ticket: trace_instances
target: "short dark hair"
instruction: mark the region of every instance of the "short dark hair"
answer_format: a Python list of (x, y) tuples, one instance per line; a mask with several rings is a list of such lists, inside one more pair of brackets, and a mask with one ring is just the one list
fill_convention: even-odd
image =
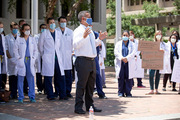
[(80, 11), (78, 15), (78, 19), (81, 23), (82, 17), (85, 17), (86, 12), (87, 13), (91, 14), (90, 13), (89, 11)]
[(48, 25), (50, 20), (55, 20), (53, 19), (55, 18), (51, 17), (47, 19), (47, 23)]
[(25, 22), (25, 20), (21, 19), (23, 20), (19, 20), (19, 26), (21, 22)]
[(176, 37), (176, 42), (178, 42), (178, 36), (176, 34), (172, 34), (169, 38), (169, 41), (171, 41), (171, 37), (174, 36)]
[(10, 28), (14, 28), (12, 27), (15, 26), (17, 25), (17, 26), (19, 25), (15, 22), (11, 22), (10, 27)]
[(41, 29), (42, 26), (46, 26), (46, 24), (41, 24), (39, 28)]
[(128, 30), (124, 30), (122, 34), (126, 32), (128, 33), (129, 36), (130, 34)]
[(68, 19), (64, 16), (62, 16), (58, 18), (58, 22), (60, 22), (60, 19), (66, 19), (66, 20)]

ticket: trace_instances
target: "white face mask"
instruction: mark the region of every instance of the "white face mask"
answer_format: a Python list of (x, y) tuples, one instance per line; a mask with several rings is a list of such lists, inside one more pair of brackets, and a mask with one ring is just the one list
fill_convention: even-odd
[(176, 39), (172, 38), (171, 37), (171, 42), (174, 43), (176, 42)]
[(5, 30), (2, 28), (0, 28), (0, 34)]
[(156, 39), (159, 40), (160, 40), (162, 36), (160, 35), (156, 35)]
[(29, 34), (30, 36), (30, 30), (26, 31), (23, 33), (28, 36)]
[(132, 35), (128, 38), (133, 40), (134, 38), (134, 36)]

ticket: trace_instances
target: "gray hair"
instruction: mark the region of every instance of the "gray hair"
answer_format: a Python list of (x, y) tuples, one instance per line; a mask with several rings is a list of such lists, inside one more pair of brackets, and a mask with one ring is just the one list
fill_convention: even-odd
[(78, 19), (81, 23), (82, 17), (85, 17), (86, 13), (89, 13), (89, 11), (80, 11), (78, 15)]

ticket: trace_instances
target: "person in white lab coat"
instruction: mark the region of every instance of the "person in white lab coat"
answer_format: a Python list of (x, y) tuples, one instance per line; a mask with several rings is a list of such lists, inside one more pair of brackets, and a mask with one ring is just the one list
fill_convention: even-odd
[(66, 95), (66, 85), (65, 80), (63, 63), (62, 58), (62, 51), (63, 53), (62, 44), (62, 40), (60, 31), (56, 30), (55, 27), (56, 27), (54, 18), (48, 18), (47, 21), (47, 30), (42, 33), (41, 34), (39, 39), (38, 48), (39, 46), (39, 51), (42, 57), (42, 69), (41, 73), (44, 77), (45, 87), (45, 89), (47, 93), (47, 99), (50, 100), (54, 100), (55, 98), (55, 96), (53, 92), (52, 81), (53, 75), (54, 77), (54, 81), (58, 88), (59, 92), (59, 99), (62, 100), (68, 100), (67, 96)]
[(71, 92), (72, 86), (72, 61), (73, 45), (73, 31), (67, 27), (66, 28), (67, 24), (67, 18), (63, 16), (62, 16), (58, 18), (58, 22), (59, 26), (58, 28), (55, 28), (60, 31), (62, 42), (62, 44), (61, 42), (63, 49), (62, 47), (63, 52), (62, 53), (63, 63), (65, 75), (66, 85), (66, 91), (67, 97), (72, 98)]
[[(1, 61), (0, 66), (0, 91), (3, 87), (4, 90), (5, 87), (5, 81), (2, 79), (3, 75), (7, 73), (7, 58), (6, 54), (5, 39), (3, 31), (4, 33), (4, 26), (2, 22), (0, 22), (0, 63)], [(3, 81), (4, 83), (2, 83)]]
[[(38, 53), (38, 57), (37, 57), (35, 65), (36, 65), (36, 84), (38, 89), (37, 90), (38, 94), (42, 94), (42, 90), (44, 90), (44, 82), (42, 81), (41, 68), (41, 64), (42, 62), (40, 61), (42, 61), (39, 50)], [(39, 29), (40, 31), (40, 33), (34, 36), (37, 44), (38, 44), (40, 35), (42, 32), (46, 31), (46, 24), (41, 24)], [(44, 92), (45, 94), (45, 91)]]
[(106, 84), (105, 79), (106, 79), (105, 74), (105, 68), (104, 61), (106, 57), (106, 49), (103, 41), (102, 40), (100, 47), (99, 60), (100, 72), (102, 79), (102, 87), (105, 88), (106, 88)]
[(19, 103), (23, 103), (24, 95), (23, 90), (24, 78), (26, 75), (26, 77), (28, 84), (29, 89), (28, 94), (31, 103), (32, 102), (36, 102), (35, 97), (35, 86), (34, 82), (35, 70), (35, 60), (37, 59), (38, 53), (37, 45), (35, 39), (30, 34), (31, 26), (27, 24), (23, 24), (21, 34), (19, 38), (15, 41), (14, 48), (14, 55), (17, 60), (17, 64), (16, 62), (17, 67), (18, 83), (18, 91), (19, 95), (18, 100)]
[(118, 79), (118, 96), (120, 97), (124, 97), (126, 94), (126, 97), (132, 97), (131, 91), (132, 87), (132, 81), (134, 70), (134, 66), (133, 68), (132, 60), (134, 59), (135, 51), (136, 53), (135, 47), (133, 42), (129, 40), (129, 33), (128, 31), (124, 31), (122, 35), (122, 40), (116, 43), (114, 51), (115, 57), (115, 64), (116, 76)]
[[(138, 65), (139, 65), (138, 62), (142, 62), (140, 58), (140, 51), (138, 51), (138, 45), (139, 41), (135, 39), (135, 35), (133, 31), (129, 31), (130, 35), (129, 39), (135, 44), (136, 53), (135, 54), (135, 64)], [(137, 87), (142, 88), (146, 87), (142, 84), (142, 79), (143, 78), (139, 77), (137, 79)], [(143, 72), (142, 75), (144, 73), (144, 69), (142, 67), (141, 71)], [(134, 80), (132, 81), (133, 83), (133, 87), (134, 85)], [(136, 67), (135, 68), (136, 70)]]
[(9, 88), (11, 92), (11, 96), (10, 94), (11, 99), (16, 99), (17, 97), (17, 74), (16, 63), (16, 59), (14, 55), (14, 48), (13, 50), (14, 46), (15, 40), (19, 38), (18, 34), (17, 36), (19, 27), (17, 23), (13, 22), (10, 24), (11, 34), (10, 32), (7, 36), (6, 34), (5, 40), (6, 38), (6, 52), (8, 60), (8, 68), (9, 84)]
[[(163, 89), (161, 90), (166, 91), (166, 86), (168, 78), (170, 79), (170, 83), (171, 82), (171, 78), (174, 65), (175, 60), (178, 59), (179, 59), (178, 48), (179, 46), (177, 44), (178, 40), (178, 36), (174, 34), (173, 34), (169, 37), (169, 41), (164, 45), (166, 45), (164, 51), (165, 49), (164, 56), (164, 65), (163, 70), (160, 71), (161, 74), (164, 74), (163, 83)], [(172, 82), (172, 91), (177, 91), (176, 88), (176, 83), (174, 82)]]

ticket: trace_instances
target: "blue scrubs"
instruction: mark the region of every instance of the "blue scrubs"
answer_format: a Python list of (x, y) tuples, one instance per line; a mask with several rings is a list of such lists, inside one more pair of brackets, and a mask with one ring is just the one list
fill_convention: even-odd
[[(102, 78), (100, 72), (99, 60), (98, 55), (99, 57), (99, 47), (100, 46), (96, 47), (97, 52), (97, 56), (95, 57), (96, 69), (96, 86), (97, 92), (99, 97), (104, 97), (105, 95), (104, 91), (103, 93), (102, 82)], [(95, 38), (96, 40), (99, 36), (99, 34), (98, 33), (94, 31)]]
[[(25, 61), (24, 59), (26, 71), (26, 76), (29, 88), (29, 90), (28, 95), (30, 99), (34, 100), (35, 98), (35, 90), (34, 77), (31, 72), (31, 70), (30, 66), (31, 66), (30, 62), (30, 58), (29, 45), (29, 37), (26, 42), (26, 48)], [(24, 98), (23, 90), (24, 76), (22, 76), (18, 75), (18, 91), (19, 95), (18, 100), (23, 100)]]
[[(123, 63), (125, 62), (121, 61), (121, 69), (119, 74), (118, 85), (118, 95), (120, 95), (124, 96), (125, 93), (127, 97), (128, 96), (133, 96), (131, 95), (132, 83), (132, 79), (128, 79), (129, 77), (129, 72), (128, 63)], [(127, 56), (129, 52), (128, 47), (129, 41), (128, 41), (126, 46), (123, 41), (122, 44), (122, 56), (125, 57)]]

